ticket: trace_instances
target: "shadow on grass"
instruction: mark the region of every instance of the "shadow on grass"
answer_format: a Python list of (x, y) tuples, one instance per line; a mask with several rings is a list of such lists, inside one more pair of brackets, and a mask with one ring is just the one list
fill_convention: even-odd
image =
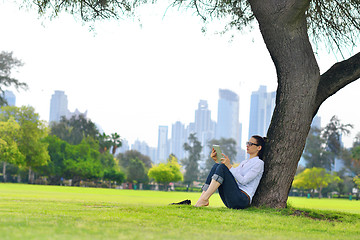
[(303, 217), (308, 218), (315, 220), (322, 221), (328, 221), (333, 222), (331, 221), (344, 222), (352, 222), (360, 220), (360, 215), (348, 213), (332, 211), (319, 210), (309, 209), (303, 209), (297, 208), (297, 209), (288, 204), (287, 208), (281, 209), (277, 209), (265, 207), (251, 207), (245, 210), (245, 211), (254, 212), (258, 212), (256, 213), (262, 212), (268, 214), (282, 215), (289, 216)]
[(347, 213), (341, 212), (320, 210), (308, 209), (303, 209), (295, 208), (289, 205), (283, 209), (277, 209), (266, 207), (252, 207), (245, 209), (241, 210), (229, 209), (225, 207), (216, 208), (208, 207), (195, 208), (194, 206), (188, 205), (170, 205), (169, 207), (173, 208), (177, 208), (193, 210), (197, 209), (201, 211), (224, 213), (228, 212), (239, 211), (243, 211), (251, 213), (276, 215), (289, 216), (302, 217), (311, 219), (317, 221), (323, 221), (334, 222), (332, 221), (341, 222), (352, 222), (360, 220), (360, 215), (358, 214)]

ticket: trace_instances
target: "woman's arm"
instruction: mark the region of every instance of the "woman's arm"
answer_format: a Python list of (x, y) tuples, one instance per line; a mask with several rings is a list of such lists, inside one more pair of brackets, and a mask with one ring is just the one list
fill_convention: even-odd
[(261, 161), (260, 161), (255, 164), (249, 169), (247, 171), (244, 176), (240, 173), (241, 169), (240, 167), (230, 169), (230, 171), (233, 175), (234, 177), (240, 184), (245, 185), (250, 182), (258, 176), (258, 175), (263, 173), (264, 169), (264, 163)]

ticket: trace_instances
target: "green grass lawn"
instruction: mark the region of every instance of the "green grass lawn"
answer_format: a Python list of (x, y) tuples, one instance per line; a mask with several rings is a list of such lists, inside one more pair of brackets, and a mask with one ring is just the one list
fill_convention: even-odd
[(289, 197), (288, 203), (292, 206), (296, 208), (304, 208), (313, 209), (326, 210), (358, 214), (360, 215), (360, 201), (345, 199), (332, 199), (324, 198), (320, 199), (318, 198), (314, 198), (308, 199), (304, 197)]
[(204, 208), (195, 208), (191, 206), (176, 206), (167, 204), (190, 198), (194, 205), (200, 193), (167, 192), (103, 189), (15, 184), (0, 184), (0, 239), (95, 239), (264, 239), (360, 239), (360, 201), (327, 199), (288, 198), (292, 207), (309, 212), (311, 217), (327, 218), (331, 220), (318, 220), (308, 217), (291, 215), (292, 211), (260, 208), (251, 208), (244, 210), (234, 210), (225, 208), (217, 194), (210, 199), (210, 207)]

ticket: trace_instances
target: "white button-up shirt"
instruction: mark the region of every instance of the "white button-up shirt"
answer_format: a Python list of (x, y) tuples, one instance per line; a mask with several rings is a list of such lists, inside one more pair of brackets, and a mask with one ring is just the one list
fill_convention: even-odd
[(233, 175), (237, 183), (239, 188), (248, 194), (250, 198), (250, 202), (251, 202), (256, 190), (258, 186), (264, 170), (264, 163), (258, 156), (253, 158), (245, 160), (246, 161), (241, 162), (239, 166), (234, 168), (234, 167), (230, 168), (230, 171)]

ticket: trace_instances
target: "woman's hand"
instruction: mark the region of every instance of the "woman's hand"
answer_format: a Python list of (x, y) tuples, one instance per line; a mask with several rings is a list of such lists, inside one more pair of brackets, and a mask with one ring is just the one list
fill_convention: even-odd
[(221, 163), (223, 163), (227, 168), (228, 166), (228, 169), (232, 168), (232, 166), (230, 162), (230, 159), (225, 154), (221, 154), (223, 155), (223, 158), (221, 158)]
[(212, 159), (216, 162), (217, 160), (217, 154), (214, 148), (212, 148), (212, 150), (211, 155), (210, 155)]

